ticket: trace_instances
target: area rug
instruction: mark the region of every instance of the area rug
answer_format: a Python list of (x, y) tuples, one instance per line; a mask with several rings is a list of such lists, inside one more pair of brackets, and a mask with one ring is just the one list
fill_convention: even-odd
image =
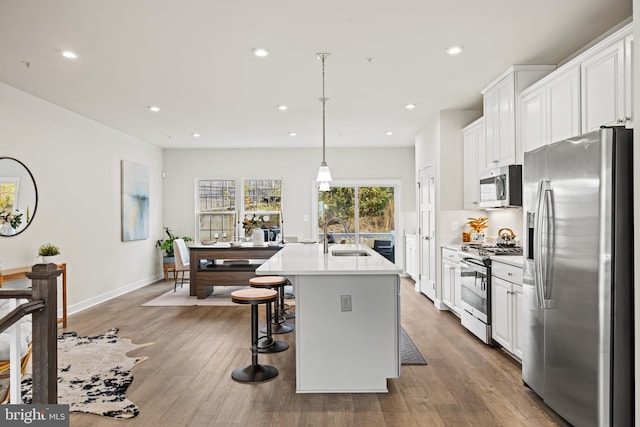
[[(146, 361), (148, 357), (127, 357), (126, 353), (153, 344), (149, 343), (139, 345), (133, 344), (131, 340), (117, 337), (118, 329), (114, 328), (99, 335), (93, 336), (79, 336), (74, 332), (66, 332), (58, 337), (58, 404), (70, 404), (70, 413), (89, 413), (114, 418), (132, 418), (138, 415), (139, 409), (136, 404), (125, 397), (125, 392), (133, 380), (131, 369), (139, 363)], [(30, 404), (32, 399), (32, 376), (26, 376), (22, 382), (22, 399), (24, 404)]]
[(428, 365), (425, 359), (406, 332), (401, 326), (400, 354), (401, 352), (401, 365)]
[[(174, 293), (173, 289), (141, 305), (144, 306), (238, 306), (231, 301), (231, 293), (236, 290), (247, 288), (249, 286), (215, 286), (212, 294), (205, 298), (199, 299), (195, 296), (189, 296), (189, 285), (178, 288)], [(285, 298), (285, 303), (291, 305), (295, 305), (295, 299)]]

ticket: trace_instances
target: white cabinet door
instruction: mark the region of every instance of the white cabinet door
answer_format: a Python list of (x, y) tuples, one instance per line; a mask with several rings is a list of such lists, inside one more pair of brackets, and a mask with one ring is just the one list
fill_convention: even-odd
[(464, 174), (464, 209), (478, 209), (479, 205), (479, 177), (478, 173), (480, 164), (484, 169), (484, 160), (479, 164), (478, 154), (480, 150), (484, 150), (484, 119), (480, 118), (463, 129), (463, 152)]
[(416, 237), (413, 235), (405, 235), (405, 271), (412, 279), (416, 280), (417, 276), (417, 256)]
[(514, 283), (512, 287), (513, 293), (511, 294), (512, 300), (512, 304), (513, 326), (512, 353), (522, 361), (523, 349), (523, 322), (522, 320), (524, 307), (523, 292), (523, 287)]
[(633, 35), (630, 35), (625, 38), (625, 87), (624, 91), (625, 95), (625, 122), (627, 128), (633, 128), (633, 100), (634, 94), (633, 57), (634, 59), (633, 50)]
[(624, 67), (625, 43), (623, 39), (605, 48), (584, 61), (581, 65), (582, 118), (583, 132), (589, 132), (605, 125), (619, 125), (625, 122), (624, 101)]
[(581, 134), (580, 97), (580, 68), (576, 66), (561, 73), (550, 80), (547, 86), (548, 124), (548, 130), (549, 136), (547, 142), (551, 143)]
[(446, 305), (451, 308), (453, 307), (453, 291), (452, 293), (455, 276), (455, 266), (447, 261), (442, 261), (442, 302)]
[(454, 312), (461, 316), (462, 312), (461, 287), (461, 269), (459, 263), (455, 267), (454, 277), (453, 296), (453, 306)]
[(521, 109), (520, 134), (524, 153), (549, 143), (548, 139), (546, 105), (546, 88), (542, 86), (534, 91), (529, 92), (521, 98)]
[[(486, 161), (484, 170), (515, 163), (515, 91), (514, 74), (509, 74), (484, 94), (485, 132), (485, 159)], [(482, 169), (479, 173), (483, 173)]]
[(494, 276), (492, 278), (492, 299), (491, 304), (492, 316), (492, 338), (507, 350), (511, 352), (511, 303), (511, 283)]

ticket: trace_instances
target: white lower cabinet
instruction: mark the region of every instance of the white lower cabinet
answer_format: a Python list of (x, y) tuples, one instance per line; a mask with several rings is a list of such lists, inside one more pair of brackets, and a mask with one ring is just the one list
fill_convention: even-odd
[(417, 240), (415, 235), (409, 235), (408, 233), (405, 237), (405, 270), (406, 274), (410, 276), (413, 280), (417, 281), (418, 277), (418, 259)]
[(491, 298), (492, 338), (507, 351), (518, 359), (522, 359), (522, 307), (523, 302), (522, 285), (522, 268), (492, 261)]
[(446, 248), (442, 248), (442, 294), (441, 299), (443, 304), (447, 306), (452, 311), (458, 315), (461, 315), (461, 273), (459, 263), (459, 259), (457, 251)]

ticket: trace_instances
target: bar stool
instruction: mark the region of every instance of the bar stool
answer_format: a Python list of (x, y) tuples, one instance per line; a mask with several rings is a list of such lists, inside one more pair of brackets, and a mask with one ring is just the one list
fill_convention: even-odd
[[(256, 288), (265, 288), (276, 289), (278, 296), (275, 305), (275, 315), (273, 319), (271, 329), (273, 334), (285, 334), (293, 331), (293, 327), (285, 324), (287, 320), (284, 313), (284, 287), (288, 284), (288, 280), (284, 277), (278, 276), (259, 276), (250, 279), (249, 282), (250, 286)], [(261, 331), (262, 332), (268, 333), (268, 327), (264, 327)]]
[(270, 304), (277, 300), (277, 291), (270, 289), (264, 289), (255, 288), (251, 289), (243, 289), (232, 292), (231, 296), (232, 302), (240, 304), (251, 304), (251, 340), (252, 361), (251, 365), (244, 366), (233, 371), (231, 375), (232, 379), (239, 382), (248, 383), (262, 382), (273, 378), (278, 375), (278, 370), (272, 366), (258, 364), (258, 304)]

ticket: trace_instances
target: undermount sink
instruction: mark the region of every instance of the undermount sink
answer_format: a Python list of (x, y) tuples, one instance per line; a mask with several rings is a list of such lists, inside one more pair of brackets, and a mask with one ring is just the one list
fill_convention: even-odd
[(363, 250), (334, 250), (332, 251), (331, 252), (332, 256), (370, 256), (370, 255), (367, 251)]

